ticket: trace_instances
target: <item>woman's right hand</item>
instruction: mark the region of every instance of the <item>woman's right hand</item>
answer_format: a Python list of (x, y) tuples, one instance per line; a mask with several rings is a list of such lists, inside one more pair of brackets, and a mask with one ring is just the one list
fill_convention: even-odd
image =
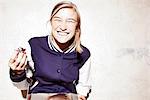
[(20, 74), (25, 71), (25, 69), (27, 65), (27, 59), (26, 50), (22, 48), (21, 49), (22, 51), (19, 50), (19, 49), (14, 51), (14, 52), (10, 58), (8, 65), (11, 69), (14, 73), (15, 71), (15, 74)]

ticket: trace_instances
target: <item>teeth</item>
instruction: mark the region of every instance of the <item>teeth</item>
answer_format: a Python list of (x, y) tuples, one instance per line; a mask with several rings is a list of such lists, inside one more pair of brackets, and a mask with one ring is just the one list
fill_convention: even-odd
[(69, 34), (69, 32), (66, 32), (56, 31), (60, 34)]

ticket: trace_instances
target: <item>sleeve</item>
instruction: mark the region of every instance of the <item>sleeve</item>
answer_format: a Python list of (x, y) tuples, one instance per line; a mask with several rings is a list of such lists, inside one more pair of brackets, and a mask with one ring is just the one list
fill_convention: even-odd
[(77, 89), (77, 93), (80, 95), (86, 96), (86, 98), (91, 89), (91, 77), (90, 72), (91, 66), (91, 62), (90, 58), (89, 58), (79, 71), (79, 79), (78, 83), (76, 87)]
[(30, 84), (27, 79), (28, 78), (32, 77), (33, 73), (31, 72), (34, 72), (30, 70), (33, 69), (34, 64), (31, 57), (31, 51), (30, 46), (28, 42), (25, 43), (18, 47), (21, 47), (25, 49), (26, 49), (27, 54), (28, 66), (28, 67), (32, 67), (31, 68), (27, 68), (25, 71), (18, 75), (15, 75), (11, 69), (10, 70), (10, 78), (14, 86), (16, 86), (18, 89), (23, 90), (27, 90), (29, 88)]

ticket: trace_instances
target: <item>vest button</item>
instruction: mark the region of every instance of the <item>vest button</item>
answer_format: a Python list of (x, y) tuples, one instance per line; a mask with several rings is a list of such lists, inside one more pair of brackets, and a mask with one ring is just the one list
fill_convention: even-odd
[(62, 71), (59, 69), (57, 69), (57, 72), (60, 73)]

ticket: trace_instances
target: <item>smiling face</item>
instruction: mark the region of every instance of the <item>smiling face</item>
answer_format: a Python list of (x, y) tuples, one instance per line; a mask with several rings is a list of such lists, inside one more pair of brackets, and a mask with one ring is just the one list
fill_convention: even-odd
[(72, 39), (75, 35), (77, 24), (78, 24), (77, 19), (77, 14), (75, 10), (70, 8), (63, 8), (61, 9), (53, 16), (51, 20), (52, 30), (52, 35), (55, 39), (57, 41), (60, 43), (65, 43)]

